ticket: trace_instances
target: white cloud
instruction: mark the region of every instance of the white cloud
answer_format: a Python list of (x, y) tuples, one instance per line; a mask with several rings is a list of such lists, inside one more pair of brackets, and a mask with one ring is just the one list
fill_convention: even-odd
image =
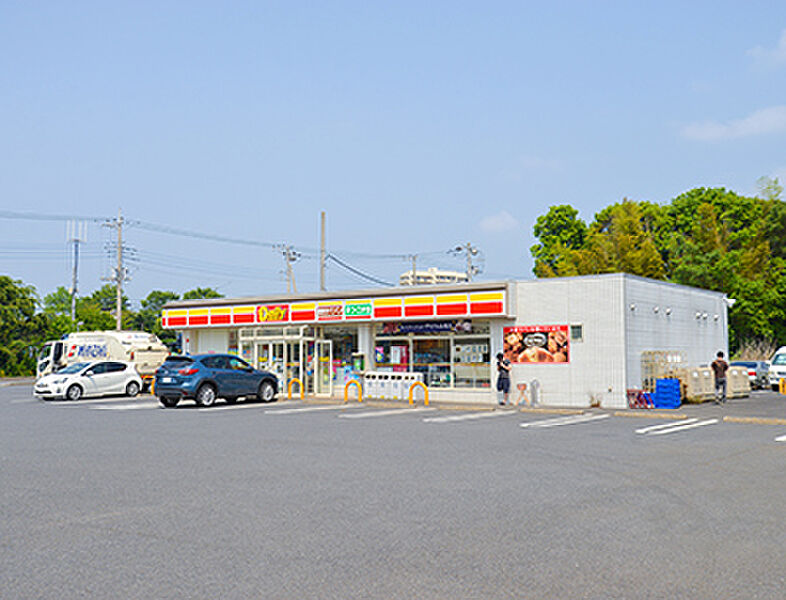
[(754, 58), (758, 62), (764, 64), (777, 66), (786, 64), (786, 29), (782, 32), (778, 43), (776, 47), (772, 49), (768, 49), (761, 46), (757, 46), (748, 51), (748, 54)]
[(487, 233), (499, 233), (514, 230), (518, 228), (519, 224), (518, 220), (505, 210), (503, 210), (497, 214), (484, 217), (480, 222), (481, 230)]
[(767, 134), (786, 132), (786, 105), (780, 105), (759, 110), (746, 117), (726, 122), (709, 121), (690, 124), (683, 128), (682, 135), (688, 139), (702, 141), (713, 141), (739, 138)]

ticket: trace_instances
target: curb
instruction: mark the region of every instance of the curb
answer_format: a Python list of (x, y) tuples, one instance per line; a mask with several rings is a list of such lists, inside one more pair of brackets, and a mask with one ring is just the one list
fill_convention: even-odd
[(4, 380), (0, 379), (0, 388), (5, 387), (27, 385), (35, 383), (35, 378), (21, 378), (19, 379), (14, 379)]
[(786, 425), (786, 419), (782, 418), (751, 417), (745, 417), (723, 416), (723, 422), (746, 424), (778, 425)]
[(660, 419), (681, 420), (686, 419), (688, 416), (680, 413), (667, 413), (647, 411), (636, 412), (620, 411), (615, 411), (612, 416), (639, 418)]

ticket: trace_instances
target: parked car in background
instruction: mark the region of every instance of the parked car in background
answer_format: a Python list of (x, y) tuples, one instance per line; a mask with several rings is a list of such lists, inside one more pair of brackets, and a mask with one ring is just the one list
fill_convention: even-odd
[(93, 397), (111, 395), (126, 395), (132, 397), (136, 396), (142, 388), (142, 381), (133, 363), (116, 361), (74, 362), (56, 372), (39, 378), (34, 385), (34, 396), (44, 399), (66, 399), (74, 401), (84, 397)]
[(746, 368), (749, 376), (751, 389), (763, 389), (769, 385), (769, 366), (767, 362), (763, 361), (732, 361), (729, 366), (736, 366)]
[(775, 353), (769, 361), (769, 381), (771, 388), (776, 392), (779, 388), (779, 383), (780, 379), (786, 379), (786, 347), (780, 347)]
[(221, 354), (204, 354), (189, 356), (169, 356), (156, 372), (154, 392), (164, 407), (174, 407), (183, 399), (194, 399), (201, 406), (212, 406), (218, 397), (223, 399), (230, 404), (242, 397), (252, 397), (264, 402), (272, 402), (278, 392), (278, 382), (276, 376), (272, 373), (255, 369), (237, 356)]

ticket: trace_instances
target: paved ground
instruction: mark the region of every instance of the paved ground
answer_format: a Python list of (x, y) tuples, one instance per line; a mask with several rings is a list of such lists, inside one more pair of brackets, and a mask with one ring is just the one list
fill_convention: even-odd
[(294, 402), (164, 410), (152, 398), (43, 402), (31, 398), (29, 384), (0, 388), (0, 597), (5, 598), (709, 598), (782, 598), (784, 586), (784, 485), (786, 425), (724, 421), (724, 416), (786, 418), (784, 398), (767, 392), (723, 406), (689, 406), (662, 417), (645, 411), (630, 418), (614, 411), (589, 411), (581, 416), (532, 412), (395, 409), (353, 405), (341, 407)]

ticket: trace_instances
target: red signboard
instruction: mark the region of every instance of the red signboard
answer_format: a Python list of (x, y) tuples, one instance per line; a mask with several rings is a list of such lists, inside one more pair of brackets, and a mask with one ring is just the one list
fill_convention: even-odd
[(503, 328), (503, 354), (513, 363), (569, 363), (569, 338), (567, 325), (536, 325), (530, 326), (507, 327)]

